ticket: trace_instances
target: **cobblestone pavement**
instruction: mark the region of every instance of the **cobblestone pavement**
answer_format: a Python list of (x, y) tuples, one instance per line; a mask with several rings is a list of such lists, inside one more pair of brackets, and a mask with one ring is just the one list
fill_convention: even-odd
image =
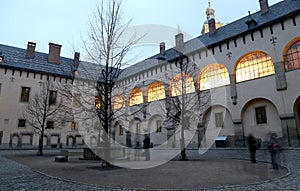
[[(68, 190), (72, 191), (81, 190), (91, 190), (89, 191), (98, 190), (125, 191), (129, 191), (148, 190), (146, 189), (137, 189), (99, 186), (91, 185), (67, 181), (47, 176), (31, 170), (30, 168), (0, 156), (0, 190), (6, 191), (11, 190), (27, 191), (28, 190)], [(217, 187), (206, 189), (193, 189), (194, 191), (198, 190), (213, 191), (242, 191), (259, 190), (263, 191), (294, 190), (300, 190), (300, 164), (299, 160), (300, 156), (300, 150), (296, 149), (288, 149), (282, 151), (280, 155), (280, 164), (290, 169), (290, 173), (288, 175), (275, 179), (266, 181), (256, 184), (227, 186)], [(234, 158), (243, 159), (249, 159), (249, 152), (245, 149), (213, 149), (204, 154), (204, 157)], [(257, 154), (257, 159), (260, 161), (269, 161), (269, 153), (265, 150), (259, 150)], [(197, 151), (188, 151), (189, 158), (198, 157)], [(0, 151), (0, 155), (6, 154), (12, 151)], [(188, 188), (180, 190), (189, 190)], [(165, 191), (168, 189), (162, 189)]]

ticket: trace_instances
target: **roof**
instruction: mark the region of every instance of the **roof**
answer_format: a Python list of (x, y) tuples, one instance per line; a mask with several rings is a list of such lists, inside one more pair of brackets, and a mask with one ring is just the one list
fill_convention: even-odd
[(25, 58), (26, 52), (28, 50), (0, 44), (0, 51), (4, 57), (4, 61), (0, 63), (0, 67), (8, 68), (13, 69), (17, 69), (23, 71), (27, 71), (40, 73), (52, 75), (61, 76), (70, 78), (73, 77), (74, 66), (73, 63), (73, 59), (66, 58), (64, 57), (60, 57), (60, 62), (59, 64), (53, 63), (48, 62), (48, 54), (39, 52), (35, 52), (35, 56), (34, 59)]
[[(269, 11), (263, 14), (259, 11), (255, 13), (251, 14), (251, 18), (257, 22), (257, 25), (249, 29), (246, 23), (249, 19), (249, 15), (244, 17), (217, 29), (213, 36), (208, 33), (204, 34), (184, 43), (184, 46), (180, 53), (173, 48), (166, 50), (165, 58), (165, 62), (170, 62), (183, 55), (187, 55), (206, 47), (210, 47), (220, 43), (228, 40), (233, 39), (246, 33), (259, 29), (277, 21), (283, 19), (292, 15), (299, 14), (300, 8), (300, 0), (285, 0), (273, 5), (269, 7)], [(124, 79), (131, 76), (135, 75), (143, 71), (156, 67), (162, 63), (157, 60), (160, 56), (160, 54), (155, 55), (144, 60), (125, 69), (121, 74), (120, 78)]]

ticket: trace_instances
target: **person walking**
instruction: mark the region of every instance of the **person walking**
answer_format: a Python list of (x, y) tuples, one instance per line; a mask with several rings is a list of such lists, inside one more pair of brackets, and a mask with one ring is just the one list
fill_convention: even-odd
[(276, 133), (272, 133), (270, 136), (270, 138), (268, 142), (268, 149), (270, 153), (271, 157), (272, 165), (273, 169), (278, 169), (279, 165), (278, 164), (278, 155), (277, 157), (278, 153), (279, 147), (280, 146), (277, 138), (277, 134)]
[(250, 159), (252, 163), (256, 163), (256, 151), (258, 148), (257, 142), (255, 138), (252, 134), (249, 134), (248, 139), (248, 143), (250, 154)]
[(145, 158), (146, 156), (145, 160), (148, 161), (150, 160), (150, 149), (149, 151), (150, 147), (150, 138), (148, 134), (145, 134), (145, 139), (143, 141), (143, 148), (145, 152)]

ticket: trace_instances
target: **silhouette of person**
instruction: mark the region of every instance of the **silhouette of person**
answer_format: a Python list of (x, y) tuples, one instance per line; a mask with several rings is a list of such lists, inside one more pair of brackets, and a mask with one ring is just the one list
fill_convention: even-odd
[(146, 156), (145, 160), (148, 161), (150, 160), (150, 149), (149, 151), (150, 147), (150, 138), (148, 134), (145, 134), (145, 137), (143, 141), (143, 148), (145, 151), (145, 158)]
[(278, 169), (279, 165), (278, 164), (278, 155), (277, 157), (278, 153), (279, 147), (280, 146), (277, 138), (277, 134), (275, 133), (271, 133), (270, 138), (268, 142), (268, 147), (271, 157), (272, 165), (273, 169)]
[(250, 158), (252, 163), (256, 163), (256, 151), (258, 147), (255, 137), (251, 134), (249, 134), (248, 139), (248, 143), (250, 154)]

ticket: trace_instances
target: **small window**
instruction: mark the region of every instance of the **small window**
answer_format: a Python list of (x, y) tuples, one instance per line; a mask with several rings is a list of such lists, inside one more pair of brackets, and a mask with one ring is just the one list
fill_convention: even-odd
[(157, 126), (156, 131), (157, 132), (162, 132), (162, 126), (161, 128), (162, 121), (160, 120), (159, 119), (156, 123), (156, 128)]
[(72, 130), (77, 130), (78, 128), (78, 123), (74, 122), (72, 122), (71, 127)]
[(52, 89), (49, 93), (49, 105), (55, 105), (56, 104), (57, 92), (58, 91), (52, 91)]
[(30, 91), (30, 87), (22, 87), (21, 90), (21, 97), (20, 101), (23, 102), (28, 102), (29, 100)]
[(18, 127), (26, 127), (26, 120), (24, 119), (19, 119), (18, 122)]
[(223, 112), (218, 112), (220, 113), (215, 113), (215, 123), (216, 127), (223, 127), (223, 122), (224, 124), (223, 117)]
[(257, 107), (256, 109), (255, 107), (256, 116), (256, 120), (257, 124), (265, 124), (267, 123), (266, 108), (264, 107)]
[(101, 102), (100, 97), (95, 97), (95, 107), (98, 111), (101, 107)]
[(47, 127), (45, 128), (50, 129), (54, 129), (54, 121), (47, 121)]
[(121, 124), (119, 127), (119, 135), (123, 135), (124, 134), (124, 130)]

